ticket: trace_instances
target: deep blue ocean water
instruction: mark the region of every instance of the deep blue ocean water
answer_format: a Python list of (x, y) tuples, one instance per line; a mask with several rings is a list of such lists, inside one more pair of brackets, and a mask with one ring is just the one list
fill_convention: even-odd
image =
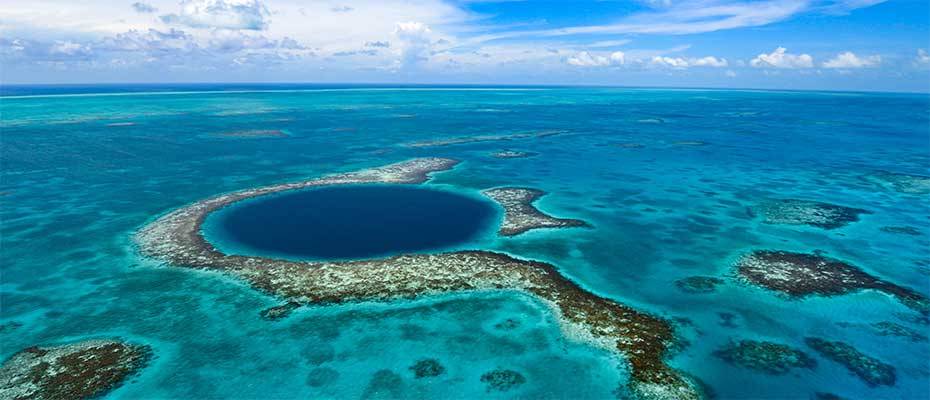
[[(529, 297), (511, 293), (446, 296), (408, 302), (305, 308), (276, 323), (259, 318), (259, 311), (280, 302), (224, 275), (162, 266), (135, 254), (131, 233), (164, 212), (219, 193), (382, 165), (420, 156), (452, 157), (464, 161), (452, 171), (437, 174), (427, 186), (465, 194), (502, 185), (530, 186), (549, 192), (537, 205), (551, 215), (588, 220), (593, 228), (537, 231), (510, 238), (481, 236), (472, 245), (556, 264), (562, 273), (594, 292), (680, 322), (678, 330), (687, 343), (671, 358), (671, 364), (699, 378), (721, 398), (807, 398), (816, 392), (831, 392), (850, 398), (928, 399), (928, 343), (879, 334), (868, 325), (887, 320), (926, 334), (928, 323), (890, 297), (872, 292), (796, 301), (735, 281), (731, 265), (740, 254), (755, 249), (822, 251), (885, 279), (930, 295), (930, 204), (926, 196), (898, 193), (865, 178), (876, 170), (930, 175), (930, 97), (923, 95), (846, 93), (584, 88), (322, 88), (259, 87), (199, 93), (199, 88), (105, 88), (109, 95), (93, 95), (95, 88), (16, 89), (27, 98), (0, 97), (0, 322), (22, 326), (0, 330), (0, 358), (31, 345), (113, 335), (154, 345), (157, 359), (132, 382), (109, 394), (114, 398), (280, 398), (437, 397), (609, 398), (626, 377), (616, 374), (618, 361), (604, 352), (563, 338), (549, 309)], [(835, 230), (764, 224), (745, 210), (765, 198), (796, 198), (823, 201), (872, 211), (853, 224)], [(725, 363), (712, 353), (733, 339), (769, 340), (797, 347), (817, 357), (818, 368), (775, 376)], [(807, 335), (845, 341), (867, 354), (895, 366), (898, 377), (895, 386), (870, 387), (836, 363), (815, 355), (802, 341)], [(428, 148), (407, 148), (403, 143), (452, 137), (514, 134), (564, 129), (561, 135)], [(526, 383), (506, 393), (488, 392), (479, 376), (494, 368), (514, 369), (526, 376)], [(677, 290), (676, 279), (697, 275), (722, 277), (726, 282), (710, 295)], [(445, 375), (427, 381), (415, 379), (408, 367), (422, 358), (436, 358), (448, 369)], [(224, 133), (273, 129), (287, 133), (282, 137), (229, 137)], [(496, 159), (489, 154), (504, 149), (539, 153), (529, 159)], [(881, 230), (888, 226), (911, 226), (922, 234), (904, 235)], [(507, 318), (520, 322), (514, 331), (497, 328)], [(675, 144), (682, 141), (705, 143), (700, 146)]]
[(205, 228), (209, 240), (229, 254), (244, 254), (296, 259), (364, 259), (404, 253), (446, 251), (450, 248), (474, 241), (489, 230), (493, 232), (498, 212), (490, 201), (446, 191), (406, 186), (384, 185), (363, 185), (359, 186), (332, 187), (292, 192), (240, 202), (211, 215)]

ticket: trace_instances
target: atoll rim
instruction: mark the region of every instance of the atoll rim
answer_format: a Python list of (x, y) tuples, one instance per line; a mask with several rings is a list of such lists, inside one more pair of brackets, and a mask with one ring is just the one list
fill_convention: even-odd
[[(363, 171), (330, 176), (308, 181), (247, 190), (207, 199), (168, 213), (140, 230), (136, 238), (141, 253), (181, 267), (219, 270), (248, 282), (256, 288), (291, 302), (307, 304), (327, 304), (366, 301), (388, 301), (451, 292), (501, 290), (516, 290), (533, 295), (551, 306), (560, 319), (567, 334), (624, 356), (629, 360), (632, 372), (631, 389), (645, 394), (667, 391), (681, 398), (699, 398), (700, 394), (692, 383), (665, 363), (669, 347), (675, 340), (671, 325), (661, 319), (591, 293), (564, 277), (551, 264), (522, 260), (490, 251), (465, 251), (434, 254), (410, 254), (372, 260), (311, 262), (225, 254), (208, 243), (203, 236), (201, 226), (210, 213), (244, 199), (296, 189), (365, 183), (420, 183), (426, 181), (431, 173), (446, 170), (457, 164), (455, 160), (428, 158), (417, 159)], [(501, 234), (514, 234), (538, 227), (565, 227), (582, 225), (581, 221), (556, 219), (537, 210), (531, 204), (543, 192), (521, 188), (503, 188), (490, 191), (489, 198), (501, 203), (506, 212)], [(285, 314), (293, 307), (286, 305), (266, 312), (271, 319)], [(506, 231), (507, 220), (513, 224)]]
[[(57, 382), (56, 348), (90, 340), (151, 348), (137, 369), (133, 351), (117, 352), (125, 363), (90, 365), (71, 377), (93, 379), (125, 366), (135, 370), (107, 384), (52, 383), (77, 399), (87, 387), (100, 399), (550, 399), (554, 400), (665, 399), (930, 399), (930, 209), (925, 186), (930, 176), (930, 96), (898, 93), (504, 86), (230, 84), (0, 86), (0, 361), (21, 360), (17, 393), (39, 393), (39, 382)], [(480, 60), (450, 27), (424, 15), (429, 43), (393, 31), (395, 19), (373, 21), (382, 34), (341, 49), (268, 37), (278, 30), (242, 31), (247, 37), (172, 24), (175, 32), (141, 30), (115, 39), (159, 39), (168, 46), (191, 38), (208, 51), (233, 39), (251, 39), (246, 65), (281, 51), (316, 65), (342, 60), (373, 61), (369, 51), (411, 62), (367, 64), (388, 78), (406, 79), (393, 67), (470, 68), (407, 57), (416, 43), (447, 51), (421, 53), (436, 62), (459, 56)], [(670, 81), (693, 74), (780, 81), (811, 78), (818, 69), (765, 71), (728, 56), (729, 68), (698, 66), (703, 49), (659, 56), (688, 61), (688, 69), (639, 68), (637, 63), (596, 66), (568, 65), (570, 46), (537, 53), (584, 77), (661, 74)], [(498, 9), (538, 9), (537, 2), (398, 0), (408, 6), (441, 3), (491, 16)], [(334, 9), (325, 2), (307, 2), (306, 13), (358, 18), (375, 9), (344, 0)], [(597, 8), (661, 14), (698, 0), (669, 5), (595, 1)], [(637, 45), (606, 39), (586, 50), (595, 61), (619, 50), (635, 58)], [(127, 22), (186, 12), (175, 2), (138, 0), (159, 8), (156, 13), (138, 13)], [(74, 46), (81, 65), (117, 72), (168, 65), (99, 65)], [(877, 79), (888, 70), (822, 70), (853, 85), (857, 74)], [(300, 10), (272, 6), (281, 0), (221, 0), (266, 3), (272, 25)], [(37, 37), (24, 39), (22, 56), (48, 56)], [(310, 69), (277, 72), (341, 76), (354, 70)], [(810, 53), (819, 68), (827, 52), (797, 47), (785, 54)], [(883, 66), (904, 65), (908, 60), (883, 56)], [(111, 41), (100, 39), (91, 53), (103, 54)], [(211, 71), (176, 70), (178, 79)], [(763, 0), (716, 0), (729, 5)]]

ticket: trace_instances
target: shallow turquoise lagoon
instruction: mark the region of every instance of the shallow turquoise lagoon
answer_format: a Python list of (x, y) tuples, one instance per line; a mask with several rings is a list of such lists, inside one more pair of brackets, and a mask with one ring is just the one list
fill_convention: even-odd
[[(720, 398), (808, 398), (820, 391), (852, 398), (930, 398), (930, 343), (882, 333), (871, 324), (889, 321), (927, 336), (928, 320), (881, 293), (863, 292), (838, 297), (792, 300), (736, 280), (732, 267), (739, 255), (755, 249), (821, 251), (882, 278), (930, 296), (930, 202), (926, 194), (902, 193), (873, 179), (877, 171), (930, 176), (930, 99), (925, 95), (747, 91), (548, 88), (376, 88), (253, 88), (226, 93), (194, 87), (166, 93), (55, 96), (68, 88), (32, 97), (0, 99), (0, 194), (0, 356), (5, 358), (27, 346), (113, 336), (153, 345), (157, 358), (138, 377), (109, 395), (114, 398), (596, 398), (615, 398), (625, 379), (623, 361), (590, 346), (564, 338), (550, 309), (528, 296), (509, 292), (446, 296), (394, 303), (302, 308), (281, 321), (263, 320), (258, 312), (280, 302), (224, 275), (159, 265), (136, 254), (131, 236), (135, 230), (165, 212), (216, 194), (366, 168), (423, 156), (451, 157), (463, 161), (452, 170), (436, 174), (426, 187), (467, 195), (498, 186), (526, 186), (549, 192), (536, 205), (552, 215), (589, 221), (591, 229), (538, 230), (506, 239), (484, 232), (461, 244), (554, 263), (561, 272), (587, 289), (674, 321), (682, 340), (669, 363), (699, 379)], [(809, 199), (868, 210), (859, 221), (838, 229), (766, 224), (748, 209), (767, 198)], [(765, 340), (794, 346), (817, 359), (817, 367), (776, 376), (725, 362), (712, 354), (731, 340)], [(808, 335), (843, 341), (897, 369), (895, 385), (872, 387), (803, 343)], [(520, 372), (527, 381), (508, 391), (490, 391), (480, 375), (501, 368)], [(724, 280), (711, 294), (680, 291), (674, 281), (691, 276), (712, 276)], [(434, 378), (416, 378), (410, 367), (423, 358), (442, 363), (446, 373)], [(408, 146), (426, 140), (491, 136), (497, 139), (440, 146)], [(502, 149), (537, 153), (534, 157), (506, 159), (491, 156)], [(911, 227), (910, 235), (886, 227)]]

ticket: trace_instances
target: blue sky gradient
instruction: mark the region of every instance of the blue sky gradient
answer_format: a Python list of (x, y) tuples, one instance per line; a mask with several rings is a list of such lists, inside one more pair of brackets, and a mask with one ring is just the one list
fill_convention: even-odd
[(4, 0), (0, 10), (0, 83), (168, 82), (337, 82), (604, 85), (903, 91), (930, 92), (930, 2), (919, 0), (628, 0), (578, 1), (328, 0), (191, 0), (89, 1), (78, 4), (62, 0), (23, 3)]

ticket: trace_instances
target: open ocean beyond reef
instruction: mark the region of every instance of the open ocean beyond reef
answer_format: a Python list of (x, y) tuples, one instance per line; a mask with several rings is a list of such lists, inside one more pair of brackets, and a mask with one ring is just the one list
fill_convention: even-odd
[[(548, 193), (535, 204), (547, 214), (589, 222), (589, 228), (543, 229), (505, 238), (468, 215), (448, 215), (446, 236), (467, 239), (442, 248), (490, 250), (554, 264), (561, 273), (585, 289), (671, 321), (680, 339), (668, 363), (695, 378), (716, 398), (808, 399), (822, 392), (854, 399), (927, 399), (930, 395), (928, 319), (886, 294), (867, 290), (836, 296), (793, 299), (740, 280), (733, 271), (737, 258), (754, 250), (779, 250), (821, 254), (850, 263), (875, 276), (930, 297), (930, 195), (896, 191), (869, 178), (878, 172), (930, 176), (930, 96), (912, 94), (530, 87), (394, 87), (269, 85), (145, 86), (6, 87), (0, 101), (0, 357), (7, 358), (26, 347), (110, 336), (152, 346), (154, 357), (146, 369), (106, 396), (129, 399), (451, 398), (612, 399), (623, 395), (625, 361), (592, 345), (565, 338), (551, 309), (531, 296), (514, 292), (463, 293), (392, 302), (303, 307), (278, 322), (260, 318), (260, 312), (282, 301), (225, 275), (164, 265), (139, 255), (132, 237), (138, 229), (162, 214), (216, 194), (385, 165), (418, 157), (446, 157), (462, 161), (453, 170), (435, 173), (424, 186), (478, 200), (481, 190), (503, 186), (531, 187)], [(856, 221), (835, 229), (766, 223), (752, 208), (769, 199), (803, 199), (868, 210)], [(773, 342), (800, 350), (816, 360), (816, 367), (774, 373), (724, 359), (718, 351), (742, 339)], [(808, 336), (844, 342), (896, 369), (894, 385), (871, 385), (805, 343)], [(480, 376), (494, 369), (517, 370), (526, 381), (504, 391), (491, 391)], [(445, 373), (433, 379), (415, 379), (410, 366), (422, 358), (439, 360)], [(250, 251), (217, 231), (222, 222), (208, 219), (203, 231), (232, 253)], [(684, 290), (676, 281), (695, 276), (720, 278), (714, 290)], [(345, 256), (358, 249), (341, 241), (316, 250)], [(875, 329), (887, 321), (916, 335), (902, 336)], [(479, 203), (473, 212), (496, 221), (499, 212)], [(445, 229), (431, 217), (422, 221), (424, 229)], [(495, 152), (524, 152), (527, 157), (499, 158)], [(452, 138), (463, 139), (440, 145), (410, 145)], [(435, 218), (452, 213), (438, 208)], [(498, 329), (507, 320), (515, 329)], [(301, 238), (288, 235), (275, 243)], [(416, 239), (444, 239), (437, 234)]]

